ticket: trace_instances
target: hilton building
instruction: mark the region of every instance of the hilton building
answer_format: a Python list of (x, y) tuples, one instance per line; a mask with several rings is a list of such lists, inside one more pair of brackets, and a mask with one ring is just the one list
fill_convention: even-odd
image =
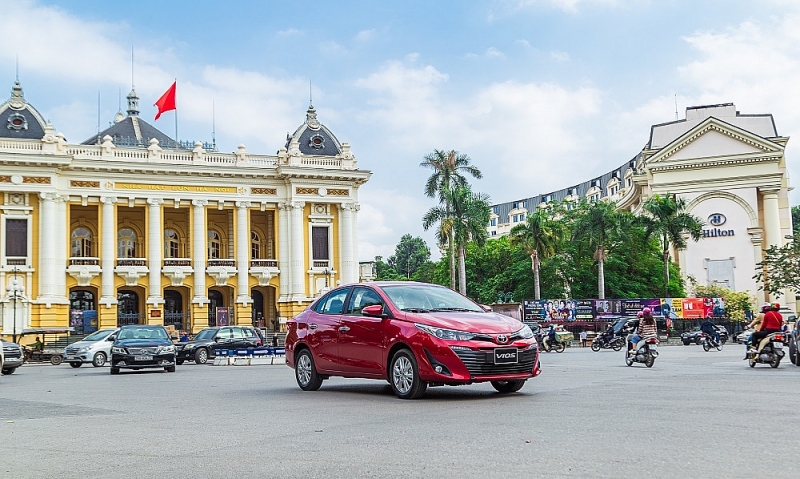
[(691, 275), (701, 284), (718, 285), (737, 291), (750, 291), (761, 302), (768, 300), (778, 301), (795, 311), (794, 296), (778, 295), (768, 299), (753, 279), (757, 263), (763, 259), (764, 250), (770, 245), (782, 245), (792, 230), (789, 177), (784, 153), (789, 137), (778, 135), (772, 114), (740, 114), (732, 103), (686, 108), (685, 119), (651, 126), (649, 140), (644, 148), (630, 160), (603, 175), (557, 191), (495, 205), (488, 230), (489, 237), (507, 235), (511, 228), (524, 221), (528, 212), (549, 201), (576, 201), (580, 199), (613, 201), (618, 207), (638, 214), (644, 201), (654, 195), (676, 194), (687, 201), (689, 212), (705, 221), (703, 236), (698, 242), (690, 240), (687, 250), (672, 252), (686, 280)]
[(84, 324), (85, 331), (133, 323), (164, 324), (195, 332), (214, 324), (254, 324), (274, 329), (305, 307), (321, 291), (336, 284), (359, 281), (357, 239), (358, 189), (372, 174), (359, 168), (348, 143), (341, 143), (318, 119), (312, 105), (306, 113), (306, 119), (275, 155), (252, 154), (241, 144), (235, 153), (221, 153), (199, 142), (185, 149), (139, 117), (136, 91), (129, 93), (127, 115), (119, 112), (112, 126), (80, 144), (70, 142), (28, 104), (17, 81), (7, 102), (0, 104), (0, 285), (0, 320), (4, 339), (34, 328), (59, 328)]

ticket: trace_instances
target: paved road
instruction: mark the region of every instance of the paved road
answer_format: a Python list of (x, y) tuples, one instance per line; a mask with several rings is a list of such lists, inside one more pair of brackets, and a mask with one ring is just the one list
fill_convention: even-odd
[[(729, 345), (721, 352), (705, 352), (698, 346), (664, 347), (654, 367), (625, 367), (621, 353), (576, 348), (543, 355), (544, 372), (515, 395), (499, 396), (489, 385), (431, 388), (425, 398), (415, 401), (396, 400), (386, 382), (330, 378), (318, 392), (303, 392), (296, 386), (292, 370), (284, 366), (179, 366), (177, 373), (139, 372), (111, 376), (106, 368), (26, 365), (0, 380), (0, 477), (77, 477), (245, 478), (458, 477), (689, 477), (752, 478), (758, 475), (749, 465), (753, 449), (763, 450), (762, 467), (774, 477), (797, 477), (799, 471), (791, 464), (800, 449), (800, 369), (787, 361), (777, 370), (761, 365), (751, 370), (742, 359), (743, 346)], [(766, 419), (760, 433), (748, 426), (756, 411)]]

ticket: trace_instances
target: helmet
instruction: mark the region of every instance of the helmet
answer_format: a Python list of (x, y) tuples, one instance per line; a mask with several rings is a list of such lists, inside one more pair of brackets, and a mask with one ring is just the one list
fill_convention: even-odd
[(761, 307), (761, 311), (764, 312), (768, 311), (773, 306), (768, 302), (764, 302)]
[(642, 310), (642, 314), (651, 314), (651, 309), (648, 307), (644, 307)]
[(780, 304), (776, 302), (774, 303), (773, 303), (771, 307), (775, 310), (779, 310), (780, 308)]
[(640, 318), (644, 315), (643, 314), (641, 310), (640, 312), (637, 313), (637, 317)]

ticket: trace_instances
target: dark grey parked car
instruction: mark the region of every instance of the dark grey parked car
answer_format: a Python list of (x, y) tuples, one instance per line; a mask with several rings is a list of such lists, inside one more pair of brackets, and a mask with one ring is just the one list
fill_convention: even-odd
[[(800, 340), (800, 322), (796, 317), (794, 318), (795, 324), (794, 328), (792, 331), (789, 340), (789, 354), (791, 362), (797, 366), (800, 366), (800, 355), (797, 354), (800, 350), (800, 344), (798, 343)], [(792, 321), (791, 317), (789, 320)]]
[(8, 342), (0, 340), (0, 344), (2, 344), (3, 353), (2, 370), (3, 375), (11, 375), (17, 368), (23, 364), (24, 360), (24, 355), (21, 347), (19, 344), (12, 342)]

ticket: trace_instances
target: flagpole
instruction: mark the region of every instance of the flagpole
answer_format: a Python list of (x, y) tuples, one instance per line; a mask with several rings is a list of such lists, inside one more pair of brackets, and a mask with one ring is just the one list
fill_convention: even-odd
[[(177, 95), (175, 95), (175, 102), (176, 106), (174, 111), (175, 113), (175, 140), (177, 144), (176, 146), (179, 145), (178, 132), (178, 125), (177, 104)], [(175, 85), (177, 81), (176, 77), (174, 80)]]

